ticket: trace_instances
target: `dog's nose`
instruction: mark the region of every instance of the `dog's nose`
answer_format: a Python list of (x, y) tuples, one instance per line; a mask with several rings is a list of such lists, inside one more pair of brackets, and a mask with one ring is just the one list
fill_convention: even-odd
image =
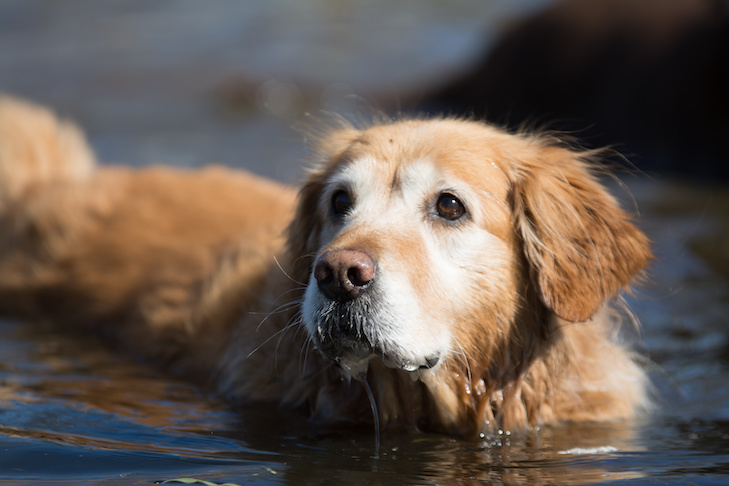
[(374, 260), (366, 251), (358, 249), (342, 249), (328, 251), (322, 254), (315, 264), (314, 273), (319, 288), (324, 295), (332, 300), (345, 301), (355, 299), (371, 284), (375, 277), (376, 267)]

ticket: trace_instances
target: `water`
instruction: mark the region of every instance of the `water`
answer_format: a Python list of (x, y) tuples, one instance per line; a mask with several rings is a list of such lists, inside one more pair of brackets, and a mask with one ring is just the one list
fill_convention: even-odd
[[(643, 326), (638, 340), (656, 388), (656, 412), (630, 425), (575, 425), (516, 436), (498, 435), (474, 442), (444, 436), (383, 433), (378, 452), (374, 429), (321, 429), (296, 414), (257, 408), (234, 410), (199, 388), (157, 372), (86, 337), (65, 335), (38, 323), (0, 321), (0, 484), (146, 484), (183, 477), (242, 484), (444, 484), (454, 483), (533, 484), (719, 484), (729, 481), (729, 243), (729, 190), (643, 177), (627, 181), (642, 213), (642, 225), (655, 241), (658, 260), (651, 274), (652, 282), (629, 301)], [(543, 4), (539, 1), (427, 2), (413, 13), (412, 4), (377, 1), (354, 3), (340, 1), (235, 3), (231, 2), (42, 1), (6, 0), (0, 4), (0, 89), (48, 103), (83, 124), (102, 160), (144, 164), (159, 161), (189, 167), (209, 160), (242, 167), (285, 181), (297, 181), (304, 150), (300, 134), (293, 128), (312, 113), (358, 87), (390, 108), (464, 67), (516, 14)]]

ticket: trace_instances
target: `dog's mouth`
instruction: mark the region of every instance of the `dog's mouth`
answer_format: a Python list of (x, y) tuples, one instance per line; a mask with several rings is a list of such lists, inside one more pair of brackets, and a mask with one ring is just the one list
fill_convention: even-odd
[[(412, 378), (417, 379), (420, 372), (435, 368), (439, 363), (441, 359), (437, 356), (423, 359), (422, 363), (412, 360), (404, 359), (397, 356), (393, 357), (373, 349), (369, 353), (365, 353), (360, 350), (353, 352), (345, 349), (341, 352), (332, 353), (322, 350), (323, 354), (337, 365), (348, 375), (355, 378), (365, 377), (371, 360), (378, 359), (388, 368), (399, 369), (411, 373)], [(323, 343), (321, 347), (326, 347)]]
[(435, 368), (441, 362), (438, 353), (431, 356), (415, 357), (408, 356), (408, 353), (388, 341), (386, 336), (388, 329), (382, 329), (381, 323), (373, 322), (371, 317), (359, 311), (358, 306), (336, 304), (326, 312), (322, 312), (316, 327), (317, 331), (313, 337), (320, 352), (335, 363), (347, 374), (356, 378), (365, 376), (371, 360), (378, 359), (387, 367), (417, 374), (419, 372)]

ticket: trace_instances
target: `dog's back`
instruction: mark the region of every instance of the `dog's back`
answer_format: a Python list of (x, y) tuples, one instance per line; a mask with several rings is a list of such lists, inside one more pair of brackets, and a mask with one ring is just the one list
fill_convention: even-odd
[(169, 358), (188, 353), (198, 369), (211, 361), (227, 341), (227, 329), (247, 299), (244, 288), (257, 286), (283, 244), (283, 234), (293, 208), (295, 192), (276, 183), (243, 172), (214, 167), (197, 172), (159, 167), (137, 170), (97, 165), (81, 132), (72, 123), (61, 121), (39, 106), (9, 98), (1, 98), (0, 109), (0, 311), (37, 318), (50, 318), (65, 325), (102, 329), (142, 354)]

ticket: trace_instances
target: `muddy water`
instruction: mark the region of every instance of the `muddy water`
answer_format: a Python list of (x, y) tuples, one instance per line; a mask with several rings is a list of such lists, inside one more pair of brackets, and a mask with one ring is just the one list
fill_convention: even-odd
[[(519, 436), (497, 435), (476, 443), (432, 435), (383, 435), (379, 456), (375, 456), (373, 430), (324, 430), (295, 415), (257, 408), (234, 410), (186, 383), (171, 379), (81, 336), (64, 335), (38, 325), (3, 320), (0, 329), (0, 484), (151, 484), (160, 480), (183, 477), (242, 484), (449, 484), (453, 482), (506, 484), (665, 483), (719, 484), (729, 478), (729, 190), (665, 180), (655, 176), (627, 180), (628, 188), (642, 213), (642, 224), (655, 241), (658, 258), (648, 284), (629, 300), (642, 325), (638, 341), (655, 384), (657, 408), (649, 417), (632, 424), (547, 428)], [(0, 89), (51, 104), (83, 125), (102, 160), (143, 164), (161, 162), (190, 167), (210, 160), (246, 168), (285, 181), (297, 181), (305, 148), (297, 126), (321, 108), (351, 108), (353, 91), (368, 93), (387, 109), (419, 96), (428, 86), (459, 71), (516, 16), (545, 2), (536, 1), (455, 2), (399, 3), (376, 1), (356, 4), (337, 0), (302, 2), (109, 2), (4, 0), (0, 5)]]

